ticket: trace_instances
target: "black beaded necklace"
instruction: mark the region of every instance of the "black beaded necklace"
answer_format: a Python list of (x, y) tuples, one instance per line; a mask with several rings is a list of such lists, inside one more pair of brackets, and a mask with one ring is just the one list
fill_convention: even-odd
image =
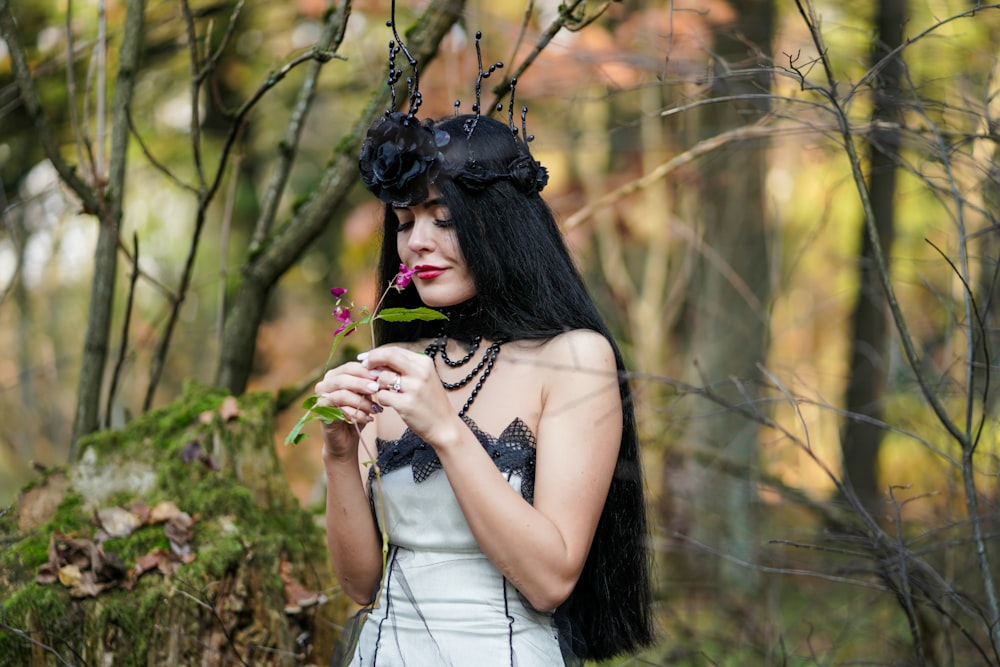
[(472, 357), (479, 348), (482, 339), (482, 335), (476, 335), (471, 342), (465, 355), (461, 359), (453, 360), (448, 357), (446, 349), (447, 336), (443, 334), (435, 340), (435, 344), (440, 342), (440, 348), (441, 358), (449, 367), (456, 368), (461, 366), (470, 361)]
[[(468, 385), (474, 378), (478, 377), (469, 396), (458, 414), (460, 418), (464, 416), (481, 390), (483, 385), (493, 369), (501, 346), (506, 341), (498, 340), (492, 343), (487, 348), (477, 364), (466, 376), (455, 382), (448, 382), (441, 380), (442, 387), (448, 391), (454, 391)], [(447, 334), (441, 333), (425, 349), (425, 353), (435, 362), (439, 351), (444, 362), (450, 367), (457, 368), (469, 362), (479, 347), (483, 336), (477, 336), (473, 339), (471, 348), (463, 358), (456, 360), (451, 359), (446, 355), (447, 339)]]

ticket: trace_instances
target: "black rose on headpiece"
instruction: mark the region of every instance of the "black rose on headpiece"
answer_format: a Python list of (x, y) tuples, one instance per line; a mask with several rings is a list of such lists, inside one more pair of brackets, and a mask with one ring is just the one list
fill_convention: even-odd
[(473, 160), (469, 164), (449, 165), (448, 170), (453, 176), (454, 180), (465, 188), (474, 191), (481, 191), (497, 180), (498, 175)]
[(521, 155), (512, 162), (509, 167), (509, 177), (523, 191), (530, 194), (542, 191), (548, 182), (548, 170), (529, 155)]
[(411, 114), (392, 112), (369, 129), (359, 156), (359, 164), (362, 180), (369, 191), (384, 202), (397, 207), (409, 206), (427, 199), (429, 185), (435, 182), (440, 171), (440, 149), (449, 142), (450, 136), (445, 132), (434, 129), (430, 121), (422, 123)]

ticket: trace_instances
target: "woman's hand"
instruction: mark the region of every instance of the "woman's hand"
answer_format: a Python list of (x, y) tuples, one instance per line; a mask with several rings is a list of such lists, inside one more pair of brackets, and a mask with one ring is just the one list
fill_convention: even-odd
[(318, 399), (316, 405), (336, 407), (343, 411), (348, 421), (335, 420), (330, 423), (324, 421), (322, 431), (324, 443), (323, 455), (325, 459), (357, 458), (358, 430), (373, 420), (372, 415), (381, 411), (381, 407), (374, 402), (372, 385), (375, 378), (364, 365), (358, 362), (349, 362), (328, 371), (314, 389)]
[(393, 408), (412, 431), (427, 443), (435, 446), (456, 440), (459, 429), (466, 428), (450, 402), (431, 358), (424, 354), (396, 346), (382, 346), (359, 356), (361, 362), (377, 379), (369, 388), (373, 390), (372, 399), (379, 405)]

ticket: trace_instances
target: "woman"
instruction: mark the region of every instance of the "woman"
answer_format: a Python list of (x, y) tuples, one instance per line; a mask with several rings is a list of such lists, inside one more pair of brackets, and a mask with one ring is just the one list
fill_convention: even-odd
[[(369, 131), (360, 159), (364, 184), (385, 203), (380, 284), (390, 284), (402, 264), (415, 269), (412, 285), (387, 297), (385, 307), (429, 306), (448, 314), (447, 322), (376, 323), (379, 347), (327, 373), (316, 389), (321, 404), (341, 407), (353, 422), (325, 423), (323, 458), (328, 482), (327, 531), (332, 561), (346, 594), (367, 609), (351, 665), (549, 665), (610, 657), (648, 644), (651, 638), (645, 520), (634, 414), (621, 356), (585, 289), (549, 210), (539, 194), (548, 177), (510, 125), (477, 114), (421, 123), (411, 114), (389, 113)], [(376, 480), (365, 444), (377, 441), (380, 478)], [(388, 534), (389, 547), (384, 574), (379, 520)], [(355, 425), (365, 425), (360, 440)]]

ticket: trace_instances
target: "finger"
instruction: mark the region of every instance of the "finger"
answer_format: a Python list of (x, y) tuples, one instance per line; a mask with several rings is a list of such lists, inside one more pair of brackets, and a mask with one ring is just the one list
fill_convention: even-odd
[(346, 378), (355, 378), (362, 380), (369, 378), (369, 371), (359, 363), (355, 362), (351, 362), (326, 372), (323, 378), (316, 384), (314, 393), (319, 394), (324, 394), (347, 386), (350, 381)]
[(368, 394), (372, 392), (366, 388), (373, 380), (373, 376), (365, 369), (361, 369), (361, 373), (332, 373), (327, 375), (321, 382), (316, 385), (316, 394), (321, 396), (331, 394), (338, 391), (351, 391), (360, 394)]
[(402, 374), (395, 372), (386, 372), (379, 377), (378, 382), (381, 388), (399, 393), (402, 388), (402, 382), (403, 378)]
[(424, 354), (396, 346), (384, 346), (371, 350), (365, 360), (369, 369), (391, 370), (405, 377), (413, 376), (420, 377), (426, 373), (431, 367), (430, 359)]
[(358, 420), (367, 421), (367, 416), (381, 411), (381, 407), (375, 405), (370, 394), (345, 389), (330, 392), (319, 395), (316, 405), (334, 407), (341, 410), (349, 417), (359, 412), (364, 413), (366, 418)]

